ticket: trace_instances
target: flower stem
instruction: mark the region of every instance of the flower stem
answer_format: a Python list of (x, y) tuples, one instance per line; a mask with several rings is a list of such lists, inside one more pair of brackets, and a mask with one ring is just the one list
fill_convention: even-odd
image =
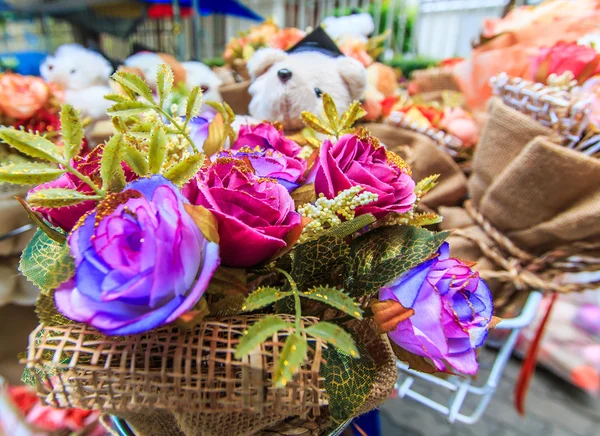
[(295, 323), (296, 331), (298, 332), (302, 331), (301, 319), (302, 315), (301, 308), (301, 303), (298, 289), (296, 284), (294, 280), (289, 273), (279, 268), (275, 268), (275, 272), (276, 271), (284, 275), (289, 283), (291, 288), (291, 292), (292, 292), (294, 296), (295, 308)]
[(81, 180), (83, 182), (89, 186), (100, 198), (105, 198), (105, 192), (94, 184), (90, 178), (84, 175), (68, 163), (64, 165), (66, 169)]
[(187, 122), (183, 127), (178, 124), (173, 117), (172, 117), (165, 111), (160, 107), (156, 106), (156, 110), (158, 111), (170, 121), (172, 125), (176, 127), (180, 134), (182, 134), (190, 144), (194, 153), (198, 153), (198, 149), (191, 138), (186, 131)]

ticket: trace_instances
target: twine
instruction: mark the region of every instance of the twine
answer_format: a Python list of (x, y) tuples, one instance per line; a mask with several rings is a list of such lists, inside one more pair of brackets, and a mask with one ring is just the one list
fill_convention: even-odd
[[(483, 254), (501, 269), (500, 271), (480, 271), (481, 278), (496, 280), (507, 283), (511, 283), (519, 290), (542, 290), (561, 293), (580, 292), (589, 288), (590, 283), (562, 283), (556, 278), (567, 272), (583, 270), (586, 263), (600, 262), (598, 259), (586, 257), (575, 259), (568, 259), (573, 256), (600, 249), (600, 242), (593, 242), (589, 243), (580, 241), (550, 251), (538, 257), (520, 248), (493, 226), (475, 207), (470, 199), (465, 204), (464, 208), (484, 234), (497, 244), (496, 247), (502, 250), (497, 250), (485, 240), (460, 229), (453, 231), (453, 235), (461, 237), (475, 243)], [(569, 260), (568, 265), (564, 262)]]

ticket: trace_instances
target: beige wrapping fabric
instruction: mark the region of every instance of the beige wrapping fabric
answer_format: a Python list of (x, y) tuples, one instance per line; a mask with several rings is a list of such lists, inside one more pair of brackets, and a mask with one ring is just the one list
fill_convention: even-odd
[[(505, 105), (499, 100), (493, 100), (489, 106), (490, 117), (485, 127), (473, 164), (473, 175), (469, 181), (469, 189), (475, 209), (496, 229), (520, 248), (537, 256), (576, 241), (594, 242), (600, 240), (600, 161), (555, 143), (556, 139), (550, 136), (552, 132), (521, 113)], [(497, 247), (486, 235), (480, 226), (476, 225), (464, 208), (441, 208), (440, 212), (445, 219), (440, 226), (444, 229), (463, 229), (468, 235), (484, 240), (488, 246)], [(476, 243), (461, 236), (451, 236), (450, 244), (453, 255), (478, 262), (478, 270), (497, 270), (497, 266), (483, 255)], [(491, 282), (492, 289), (499, 290), (499, 283)]]
[(428, 93), (434, 91), (450, 90), (459, 91), (461, 90), (450, 68), (431, 68), (427, 69), (414, 71), (412, 75), (413, 81), (417, 85), (418, 93)]
[(433, 174), (440, 174), (439, 184), (423, 197), (422, 204), (431, 209), (436, 209), (441, 206), (453, 206), (459, 204), (466, 194), (467, 190), (467, 180), (463, 172), (456, 162), (443, 150), (427, 137), (418, 133), (389, 125), (377, 123), (369, 123), (364, 126), (390, 150), (400, 155), (411, 167), (414, 181), (418, 181)]

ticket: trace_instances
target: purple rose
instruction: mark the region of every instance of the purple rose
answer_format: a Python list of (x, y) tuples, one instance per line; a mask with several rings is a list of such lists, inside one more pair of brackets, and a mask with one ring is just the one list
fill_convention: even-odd
[[(72, 229), (80, 218), (95, 207), (96, 201), (85, 201), (71, 206), (58, 208), (33, 207), (32, 209), (38, 212), (53, 225), (59, 227), (68, 232)], [(99, 145), (93, 149), (90, 153), (83, 157), (79, 156), (74, 158), (71, 162), (72, 166), (84, 175), (90, 177), (93, 181), (97, 181), (100, 176), (100, 165), (103, 149), (103, 145)], [(90, 187), (75, 176), (70, 173), (65, 173), (55, 180), (44, 183), (32, 189), (30, 192), (35, 192), (39, 190), (54, 188), (59, 188), (72, 189), (88, 195), (93, 195), (94, 193)], [(123, 163), (125, 177), (128, 182), (135, 180), (137, 176), (127, 165)]]
[(196, 176), (184, 189), (184, 193), (193, 205), (201, 205), (210, 210), (217, 219), (221, 257), (224, 265), (235, 267), (248, 267), (256, 265), (268, 259), (287, 245), (284, 238), (292, 229), (301, 224), (301, 216), (295, 212), (294, 202), (287, 190), (281, 185), (270, 179), (262, 179), (255, 176), (251, 167), (243, 160), (231, 158), (217, 158), (215, 162)]
[(68, 318), (91, 325), (108, 335), (137, 334), (170, 323), (190, 309), (200, 300), (219, 262), (219, 245), (206, 240), (184, 206), (187, 201), (173, 184), (160, 175), (131, 182), (123, 193), (117, 194), (101, 203), (69, 236), (68, 243), (76, 265), (75, 277), (55, 290), (56, 309)]
[[(190, 137), (198, 149), (201, 150), (208, 136), (209, 128), (210, 124), (214, 119), (217, 113), (213, 108), (207, 105), (203, 105), (199, 115), (190, 119), (188, 126), (190, 130)], [(185, 116), (181, 118), (185, 120)]]
[(342, 191), (357, 185), (362, 186), (365, 190), (378, 195), (378, 201), (356, 208), (356, 215), (370, 213), (379, 218), (391, 212), (402, 213), (410, 211), (416, 199), (414, 191), (416, 185), (408, 172), (408, 167), (399, 157), (375, 143), (373, 138), (349, 134), (342, 136), (334, 145), (330, 140), (325, 140), (321, 148), (315, 176), (315, 190), (317, 194), (324, 194), (327, 198), (332, 199)]
[(303, 179), (304, 172), (306, 171), (306, 162), (299, 159), (290, 158), (277, 151), (271, 150), (265, 150), (258, 147), (251, 149), (248, 147), (243, 147), (237, 150), (225, 150), (218, 154), (218, 157), (225, 157), (246, 158), (254, 170), (256, 176), (260, 178), (272, 178), (285, 187), (290, 192), (299, 187)]
[(230, 148), (234, 150), (246, 147), (253, 149), (257, 146), (266, 150), (274, 150), (279, 152), (288, 157), (296, 158), (303, 148), (292, 140), (285, 137), (284, 132), (271, 124), (265, 122), (257, 125), (242, 125), (239, 131), (238, 138)]
[(438, 257), (430, 260), (407, 272), (386, 287), (380, 290), (379, 299), (383, 301), (388, 300), (396, 300), (405, 308), (414, 310), (414, 315), (398, 324), (394, 330), (388, 333), (390, 339), (409, 352), (432, 359), (438, 370), (446, 370), (443, 360), (462, 373), (473, 374), (477, 372), (478, 366), (475, 349), (483, 344), (492, 318), (493, 307), (491, 293), (484, 281), (462, 261), (449, 257), (449, 246), (445, 242), (440, 249)]

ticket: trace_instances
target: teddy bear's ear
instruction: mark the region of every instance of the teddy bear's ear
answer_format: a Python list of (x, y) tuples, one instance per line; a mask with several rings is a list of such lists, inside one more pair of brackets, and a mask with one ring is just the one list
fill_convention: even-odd
[(253, 81), (258, 77), (263, 74), (274, 64), (285, 59), (287, 55), (283, 50), (271, 48), (264, 48), (257, 51), (250, 60), (247, 65), (248, 71)]
[(367, 81), (367, 72), (365, 67), (358, 61), (352, 58), (344, 56), (336, 58), (337, 64), (337, 70), (349, 89), (350, 93), (352, 99), (357, 100), (361, 97), (366, 87)]

